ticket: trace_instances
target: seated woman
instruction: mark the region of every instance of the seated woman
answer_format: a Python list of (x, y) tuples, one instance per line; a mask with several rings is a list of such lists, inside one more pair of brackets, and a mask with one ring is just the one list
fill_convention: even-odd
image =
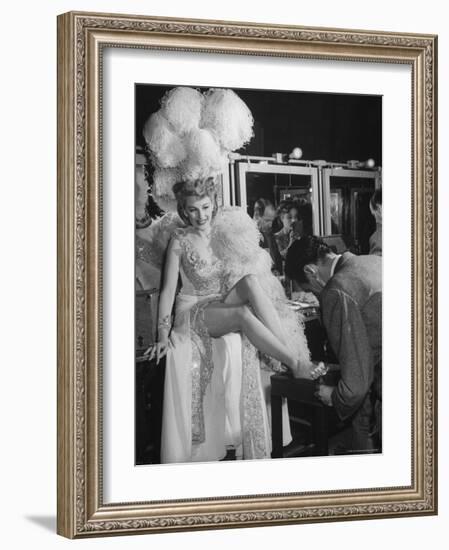
[[(218, 210), (214, 178), (178, 183), (174, 186), (179, 215), (186, 226), (175, 229), (167, 249), (158, 316), (158, 342), (147, 350), (150, 358), (167, 356), (161, 449), (161, 462), (179, 462), (217, 460), (224, 458), (228, 445), (240, 448), (243, 458), (269, 458), (272, 450), (266, 403), (261, 375), (261, 365), (279, 370), (282, 363), (297, 376), (311, 378), (313, 373), (302, 325), (287, 307), (282, 287), (271, 273), (271, 260), (259, 245), (259, 235), (252, 220), (240, 208)], [(253, 239), (243, 247), (236, 244), (239, 237)], [(248, 249), (253, 254), (251, 262), (241, 262)], [(181, 279), (181, 291), (176, 295), (179, 275)], [(174, 321), (171, 315), (176, 296)], [(283, 320), (281, 325), (279, 311)]]

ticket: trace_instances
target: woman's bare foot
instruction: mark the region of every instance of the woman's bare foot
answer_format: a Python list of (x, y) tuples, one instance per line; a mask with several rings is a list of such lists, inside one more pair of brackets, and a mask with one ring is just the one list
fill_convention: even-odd
[(310, 380), (314, 379), (313, 374), (313, 370), (315, 369), (315, 365), (312, 362), (304, 364), (298, 360), (294, 369), (290, 369), (292, 374), (294, 378), (308, 379)]
[(307, 364), (301, 364), (299, 360), (295, 369), (291, 369), (292, 373), (295, 378), (299, 378), (315, 380), (325, 375), (328, 371), (328, 367), (323, 362), (315, 363), (311, 362)]

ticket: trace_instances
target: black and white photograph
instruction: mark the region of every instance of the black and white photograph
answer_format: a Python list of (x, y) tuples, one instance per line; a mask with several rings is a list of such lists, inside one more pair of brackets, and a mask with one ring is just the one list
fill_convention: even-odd
[(382, 95), (376, 95), (142, 84), (135, 84), (135, 465), (266, 459), (353, 455), (382, 453)]

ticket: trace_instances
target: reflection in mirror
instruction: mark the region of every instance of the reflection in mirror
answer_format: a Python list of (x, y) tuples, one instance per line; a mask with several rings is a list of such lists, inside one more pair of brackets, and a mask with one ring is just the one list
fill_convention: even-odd
[(283, 261), (287, 250), (293, 239), (299, 238), (304, 235), (313, 233), (312, 178), (310, 173), (304, 173), (304, 168), (284, 165), (277, 172), (274, 165), (262, 165), (243, 171), (239, 189), (240, 199), (245, 198), (242, 202), (246, 207), (248, 214), (256, 221), (263, 238), (262, 246), (268, 249), (272, 258), (275, 272), (283, 274)]
[(330, 177), (330, 203), (331, 229), (332, 235), (341, 235), (348, 248), (358, 254), (369, 254), (369, 238), (376, 228), (375, 220), (370, 211), (369, 204), (370, 199), (375, 189), (375, 179), (362, 178)]

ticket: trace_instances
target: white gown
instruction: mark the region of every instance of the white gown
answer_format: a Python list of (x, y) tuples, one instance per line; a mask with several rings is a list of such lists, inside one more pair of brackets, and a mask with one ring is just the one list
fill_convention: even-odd
[[(180, 260), (182, 287), (175, 304), (175, 315), (166, 362), (161, 447), (161, 463), (176, 463), (198, 461), (214, 461), (224, 458), (229, 446), (235, 447), (237, 456), (246, 459), (271, 458), (271, 434), (269, 416), (269, 373), (262, 371), (258, 353), (245, 337), (236, 332), (219, 338), (210, 338), (203, 320), (204, 307), (212, 301), (222, 299), (222, 264), (215, 258), (208, 261), (201, 258), (188, 236), (189, 229), (177, 229), (173, 238), (178, 238), (182, 252)], [(283, 405), (284, 446), (291, 441), (287, 404)]]

